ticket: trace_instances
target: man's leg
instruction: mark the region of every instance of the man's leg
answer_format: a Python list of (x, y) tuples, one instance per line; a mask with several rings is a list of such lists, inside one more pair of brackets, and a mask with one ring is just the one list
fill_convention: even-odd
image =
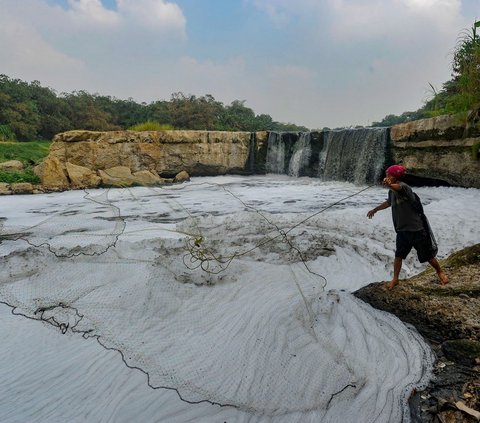
[(402, 261), (403, 261), (401, 257), (395, 257), (394, 262), (394, 272), (392, 281), (387, 284), (387, 289), (392, 290), (399, 282), (399, 276), (402, 265)]
[(446, 285), (449, 281), (449, 279), (447, 275), (442, 269), (439, 263), (436, 258), (433, 258), (427, 262), (434, 268), (437, 273), (441, 285)]

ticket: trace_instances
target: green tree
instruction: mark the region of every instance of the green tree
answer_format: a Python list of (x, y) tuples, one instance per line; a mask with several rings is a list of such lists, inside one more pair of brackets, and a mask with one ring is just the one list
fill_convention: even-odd
[(146, 119), (144, 120), (158, 122), (161, 124), (172, 124), (172, 119), (170, 114), (169, 101), (155, 101), (146, 106), (145, 107)]
[(168, 111), (171, 121), (173, 127), (181, 129), (210, 130), (219, 129), (218, 120), (222, 108), (222, 104), (214, 99), (214, 97), (208, 94), (199, 98), (194, 95), (186, 95), (180, 92), (172, 94), (171, 99), (168, 105)]
[(67, 111), (69, 119), (73, 125), (73, 129), (80, 129), (102, 131), (117, 130), (122, 128), (114, 123), (111, 115), (96, 104), (94, 96), (85, 91), (77, 91), (65, 95), (65, 100), (68, 107)]

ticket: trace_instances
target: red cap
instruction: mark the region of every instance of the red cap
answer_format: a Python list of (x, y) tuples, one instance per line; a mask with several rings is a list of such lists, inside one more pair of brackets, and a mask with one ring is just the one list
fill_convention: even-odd
[(405, 167), (404, 167), (400, 165), (393, 165), (388, 168), (387, 168), (386, 172), (390, 174), (396, 178), (397, 179), (401, 179), (404, 175), (406, 171)]

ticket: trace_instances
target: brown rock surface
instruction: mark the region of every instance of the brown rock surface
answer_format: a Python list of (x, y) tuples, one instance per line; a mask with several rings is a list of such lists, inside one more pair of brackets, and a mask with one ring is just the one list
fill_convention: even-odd
[(247, 132), (197, 131), (147, 131), (143, 132), (125, 131), (97, 132), (89, 131), (71, 131), (59, 134), (54, 137), (49, 156), (58, 158), (62, 162), (69, 162), (96, 171), (121, 166), (127, 166), (133, 172), (145, 170), (155, 170), (159, 175), (173, 176), (185, 168), (190, 174), (221, 174), (235, 169), (242, 170), (246, 163), (251, 134)]
[(173, 182), (176, 183), (180, 183), (185, 182), (190, 180), (190, 178), (189, 174), (185, 171), (181, 171), (175, 176)]
[(34, 173), (41, 178), (42, 184), (46, 189), (53, 190), (65, 189), (69, 188), (70, 184), (66, 174), (65, 163), (61, 161), (56, 157), (52, 157), (49, 155), (42, 163), (34, 168)]
[(10, 185), (7, 183), (2, 183), (4, 182), (0, 183), (0, 195), (7, 195), (12, 194), (11, 190), (10, 189)]
[(409, 174), (420, 177), (444, 181), (451, 185), (480, 188), (480, 179), (478, 175), (480, 171), (480, 158), (473, 156), (472, 147), (480, 143), (480, 124), (476, 121), (458, 117), (445, 115), (432, 118), (414, 121), (392, 126), (390, 133), (392, 147), (393, 161), (404, 164)]
[(9, 172), (14, 171), (21, 171), (25, 168), (24, 167), (22, 162), (18, 160), (11, 160), (0, 163), (0, 170)]
[(70, 185), (72, 188), (76, 188), (95, 187), (99, 185), (102, 179), (95, 173), (86, 167), (75, 165), (71, 163), (67, 162), (65, 165), (67, 174), (70, 181)]
[[(429, 422), (442, 421), (468, 422), (473, 421), (466, 413), (457, 409), (454, 405), (459, 399), (473, 409), (480, 410), (480, 243), (452, 255), (442, 264), (450, 279), (448, 285), (440, 286), (434, 270), (428, 270), (407, 280), (400, 281), (399, 285), (392, 291), (386, 290), (386, 283), (375, 283), (358, 290), (355, 295), (376, 308), (393, 313), (402, 320), (415, 326), (420, 333), (429, 341), (437, 357), (435, 369), (435, 379), (424, 392), (412, 399), (412, 407), (415, 421)], [(435, 420), (437, 415), (445, 420)]]
[(34, 189), (32, 183), (20, 182), (18, 183), (14, 183), (10, 184), (10, 188), (13, 194), (32, 194)]
[(99, 174), (101, 178), (103, 185), (119, 187), (130, 186), (135, 183), (135, 179), (131, 172), (130, 168), (123, 166), (118, 166), (110, 168), (103, 170), (99, 170)]
[(146, 170), (141, 170), (143, 171), (139, 171), (132, 174), (136, 184), (143, 185), (154, 185), (162, 183), (163, 181), (156, 173)]

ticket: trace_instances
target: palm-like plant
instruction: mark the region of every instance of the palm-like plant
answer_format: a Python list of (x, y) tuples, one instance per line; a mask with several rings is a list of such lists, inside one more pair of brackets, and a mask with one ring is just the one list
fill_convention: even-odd
[(452, 111), (463, 112), (474, 109), (480, 108), (480, 36), (478, 29), (480, 28), (480, 21), (476, 21), (473, 25), (470, 30), (466, 30), (461, 33), (454, 51), (452, 67), (452, 76), (458, 88), (458, 92), (453, 96), (451, 105)]

